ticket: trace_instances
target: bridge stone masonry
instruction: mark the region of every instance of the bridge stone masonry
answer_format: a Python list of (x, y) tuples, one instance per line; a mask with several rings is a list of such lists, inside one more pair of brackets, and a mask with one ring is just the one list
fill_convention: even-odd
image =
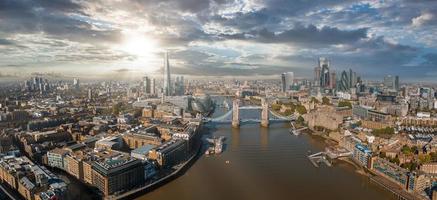
[[(261, 106), (241, 106), (241, 99), (233, 99), (232, 109), (223, 115), (215, 118), (206, 118), (207, 122), (212, 123), (231, 123), (233, 128), (239, 128), (242, 122), (254, 122), (259, 123), (263, 127), (269, 127), (271, 122), (286, 122), (291, 121), (296, 119), (295, 115), (285, 117), (278, 114), (270, 110), (267, 100), (263, 99), (261, 101)], [(261, 114), (260, 119), (241, 119), (241, 112), (245, 110), (261, 110)]]

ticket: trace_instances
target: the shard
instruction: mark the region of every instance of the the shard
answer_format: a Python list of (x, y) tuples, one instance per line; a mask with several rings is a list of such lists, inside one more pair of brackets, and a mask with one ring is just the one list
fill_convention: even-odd
[(172, 94), (171, 76), (170, 69), (169, 61), (168, 56), (168, 52), (165, 53), (164, 62), (164, 82), (163, 91), (165, 96), (171, 96)]

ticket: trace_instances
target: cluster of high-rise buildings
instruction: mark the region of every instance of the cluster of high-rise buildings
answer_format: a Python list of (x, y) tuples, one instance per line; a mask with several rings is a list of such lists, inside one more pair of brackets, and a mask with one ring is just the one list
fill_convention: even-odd
[(34, 77), (29, 80), (26, 80), (24, 83), (24, 88), (22, 88), (26, 91), (38, 91), (42, 93), (43, 92), (48, 91), (52, 88), (51, 87), (47, 79), (43, 79), (42, 77)]
[(174, 82), (171, 76), (171, 70), (169, 60), (168, 52), (167, 51), (164, 55), (164, 67), (163, 80), (161, 89), (157, 91), (158, 86), (157, 85), (156, 79), (150, 76), (145, 76), (142, 78), (141, 87), (143, 91), (142, 93), (148, 96), (155, 96), (159, 95), (166, 96), (181, 96), (185, 94), (185, 84), (184, 76), (177, 76)]

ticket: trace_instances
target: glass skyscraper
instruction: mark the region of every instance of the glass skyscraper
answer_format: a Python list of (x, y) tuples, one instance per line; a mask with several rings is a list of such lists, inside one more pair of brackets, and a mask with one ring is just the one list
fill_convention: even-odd
[(164, 78), (163, 91), (165, 96), (171, 96), (172, 94), (171, 74), (170, 69), (169, 63), (168, 52), (165, 53), (164, 62)]

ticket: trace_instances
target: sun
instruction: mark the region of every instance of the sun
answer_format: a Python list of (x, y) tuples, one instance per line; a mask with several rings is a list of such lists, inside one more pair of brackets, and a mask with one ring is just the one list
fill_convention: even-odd
[(152, 38), (146, 33), (142, 32), (128, 31), (124, 31), (123, 34), (123, 40), (118, 49), (132, 55), (136, 56), (141, 59), (153, 57), (153, 54), (157, 52), (158, 50), (158, 45), (157, 41)]
[(115, 66), (129, 69), (136, 74), (140, 72), (151, 73), (155, 73), (161, 66), (162, 60), (163, 59), (159, 56), (161, 52), (158, 40), (155, 39), (151, 36), (150, 31), (132, 30), (123, 30), (122, 32), (123, 36), (121, 42), (113, 46), (112, 49), (130, 55), (129, 59), (125, 59), (119, 60)]

